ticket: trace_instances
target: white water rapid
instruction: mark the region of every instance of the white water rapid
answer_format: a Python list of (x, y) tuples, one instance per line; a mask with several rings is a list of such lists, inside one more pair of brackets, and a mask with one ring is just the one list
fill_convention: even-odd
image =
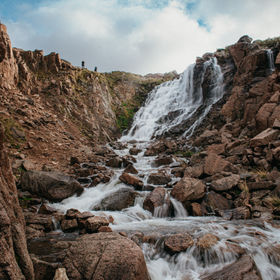
[[(153, 214), (143, 208), (143, 202), (150, 191), (137, 191), (138, 195), (135, 200), (134, 205), (120, 211), (92, 211), (99, 207), (103, 199), (112, 195), (116, 195), (121, 189), (133, 188), (126, 185), (118, 179), (125, 168), (113, 168), (114, 175), (108, 184), (102, 183), (94, 187), (86, 188), (80, 197), (74, 196), (52, 206), (64, 212), (73, 207), (81, 211), (90, 211), (97, 215), (113, 216), (114, 222), (110, 227), (115, 231), (126, 232), (129, 236), (136, 232), (141, 232), (146, 236), (154, 237), (156, 242), (141, 244), (146, 261), (151, 280), (182, 280), (186, 279), (193, 280), (203, 279), (208, 274), (220, 270), (227, 265), (236, 262), (241, 254), (250, 256), (255, 264), (263, 280), (273, 280), (280, 279), (280, 264), (279, 255), (274, 254), (274, 250), (279, 251), (280, 237), (280, 230), (263, 221), (252, 220), (244, 221), (228, 221), (215, 217), (190, 217), (181, 203), (170, 196), (170, 188), (163, 184), (167, 191), (164, 205), (156, 208)], [(174, 158), (173, 163), (169, 165), (158, 167), (154, 167), (155, 156), (144, 156), (144, 152), (149, 144), (149, 140), (154, 136), (163, 134), (171, 128), (191, 118), (199, 108), (204, 106), (199, 115), (185, 131), (185, 136), (190, 135), (203, 119), (214, 103), (223, 96), (222, 73), (215, 59), (205, 62), (199, 74), (195, 73), (195, 65), (191, 65), (177, 80), (165, 83), (151, 92), (145, 106), (136, 114), (132, 128), (127, 136), (122, 137), (121, 141), (126, 144), (126, 148), (122, 150), (113, 150), (120, 158), (129, 155), (129, 148), (136, 147), (142, 151), (134, 157), (136, 161), (133, 165), (139, 172), (137, 176), (143, 181), (144, 186), (151, 185), (147, 183), (149, 175), (163, 168), (171, 178), (170, 186), (180, 179), (171, 173), (172, 167), (177, 166), (184, 158)], [(164, 249), (163, 238), (175, 233), (187, 233), (192, 236), (194, 243), (186, 251), (172, 255), (168, 254)], [(218, 238), (218, 242), (209, 249), (202, 251), (197, 247), (197, 241), (206, 234), (213, 234)], [(203, 79), (210, 66), (211, 68), (211, 90), (206, 97), (203, 97)], [(169, 112), (174, 113), (175, 117), (161, 121)], [(172, 204), (173, 212), (168, 211), (168, 200)], [(194, 75), (198, 75), (198, 84), (194, 84)], [(136, 140), (134, 144), (124, 142), (128, 140)], [(159, 187), (152, 184), (152, 188)]]
[[(198, 125), (199, 125), (210, 110), (213, 104), (217, 102), (223, 95), (223, 76), (219, 65), (216, 58), (212, 58), (204, 63), (199, 73), (195, 73), (196, 69), (195, 64), (190, 65), (180, 76), (178, 79), (164, 83), (153, 90), (149, 95), (145, 105), (136, 114), (131, 128), (128, 134), (121, 139), (128, 140), (134, 139), (140, 141), (145, 141), (149, 140), (154, 136), (161, 135), (193, 117), (198, 109), (202, 108), (203, 112), (198, 117), (184, 132), (184, 136), (190, 136)], [(207, 94), (207, 96), (203, 96), (202, 84), (207, 70), (211, 70), (211, 89)]]
[(268, 49), (267, 52), (268, 63), (270, 75), (273, 71), (275, 71), (274, 59), (274, 55), (272, 50), (270, 49)]

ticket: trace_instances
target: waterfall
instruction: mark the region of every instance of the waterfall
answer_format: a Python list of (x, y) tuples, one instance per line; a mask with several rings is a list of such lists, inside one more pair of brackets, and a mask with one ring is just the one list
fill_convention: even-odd
[(270, 75), (273, 71), (275, 71), (274, 59), (274, 55), (272, 50), (270, 49), (268, 49), (267, 52), (268, 63)]
[[(136, 114), (131, 128), (127, 135), (122, 138), (122, 140), (129, 140), (133, 139), (146, 141), (155, 136), (159, 136), (173, 130), (183, 129), (182, 133), (185, 137), (189, 137), (211, 109), (212, 105), (218, 101), (223, 95), (223, 76), (219, 65), (216, 58), (212, 58), (201, 64), (192, 64), (182, 73), (178, 79), (164, 83), (153, 90), (149, 95), (145, 104)], [(205, 85), (208, 89), (206, 93), (203, 89)]]

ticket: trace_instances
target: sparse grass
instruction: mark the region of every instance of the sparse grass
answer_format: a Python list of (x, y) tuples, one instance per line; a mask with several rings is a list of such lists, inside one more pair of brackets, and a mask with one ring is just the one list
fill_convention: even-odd
[(190, 158), (193, 154), (194, 154), (196, 153), (189, 150), (185, 150), (187, 151), (176, 151), (174, 154), (178, 156)]
[(252, 173), (257, 175), (259, 178), (266, 179), (269, 173), (268, 171), (263, 168), (259, 168), (261, 169), (256, 169), (252, 171)]
[(264, 48), (272, 48), (277, 46), (277, 44), (280, 44), (280, 37), (276, 37), (272, 38), (269, 38), (265, 40), (257, 40), (253, 42), (260, 46)]
[(249, 189), (246, 181), (242, 182), (238, 185), (238, 186), (241, 191), (247, 193), (249, 193)]

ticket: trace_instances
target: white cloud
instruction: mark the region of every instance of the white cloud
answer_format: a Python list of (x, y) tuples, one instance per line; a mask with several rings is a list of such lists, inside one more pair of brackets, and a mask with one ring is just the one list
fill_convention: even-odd
[[(6, 23), (14, 46), (26, 49), (44, 49), (47, 53), (53, 51), (59, 52), (61, 56), (78, 66), (83, 59), (91, 70), (96, 65), (100, 71), (121, 70), (144, 74), (150, 72), (165, 72), (175, 69), (181, 73), (189, 64), (195, 61), (195, 57), (224, 46), (233, 43), (244, 34), (248, 34), (256, 39), (277, 36), (278, 28), (278, 17), (277, 13), (280, 9), (280, 1), (276, 0), (242, 0), (229, 1), (221, 0), (201, 0), (194, 6), (191, 14), (185, 11), (187, 2), (195, 2), (190, 0), (153, 1), (149, 0), (60, 0), (47, 3), (35, 9), (28, 9), (15, 21)], [(196, 19), (201, 19), (209, 25), (209, 30), (199, 25)]]

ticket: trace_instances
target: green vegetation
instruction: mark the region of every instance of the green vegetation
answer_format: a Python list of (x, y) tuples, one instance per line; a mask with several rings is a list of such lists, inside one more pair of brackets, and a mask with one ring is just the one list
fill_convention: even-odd
[(177, 151), (173, 154), (181, 157), (191, 158), (190, 157), (194, 154), (196, 153), (190, 150), (185, 150), (187, 151)]
[(242, 192), (249, 193), (249, 189), (246, 181), (243, 182), (242, 181), (239, 185), (239, 188)]
[(277, 46), (277, 44), (280, 44), (280, 37), (276, 37), (272, 38), (269, 38), (265, 40), (257, 40), (253, 42), (255, 43), (261, 47), (264, 48), (272, 48)]
[(133, 120), (134, 115), (136, 111), (136, 110), (135, 106), (131, 104), (123, 103), (119, 109), (121, 109), (116, 112), (117, 118), (117, 127), (122, 131), (128, 129), (131, 124)]
[(4, 130), (4, 134), (5, 142), (10, 143), (12, 147), (18, 149), (20, 148), (20, 144), (25, 142), (26, 141), (24, 131), (23, 129), (14, 119), (10, 118), (4, 118), (0, 117), (0, 122), (2, 123)]

